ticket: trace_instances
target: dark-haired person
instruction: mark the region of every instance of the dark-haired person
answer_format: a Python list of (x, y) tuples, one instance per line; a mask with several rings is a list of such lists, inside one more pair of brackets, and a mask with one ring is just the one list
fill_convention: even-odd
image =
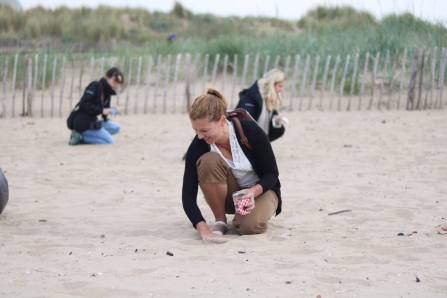
[[(115, 89), (124, 82), (124, 75), (117, 67), (109, 69), (106, 73), (106, 77), (99, 80), (91, 82), (86, 88), (84, 93), (79, 103), (79, 109), (74, 119), (73, 124), (74, 128), (71, 135), (69, 145), (76, 145), (81, 143), (94, 144), (112, 144), (116, 142), (112, 136), (120, 131), (120, 125), (116, 122), (108, 119), (108, 115), (116, 113), (119, 109), (118, 105), (111, 108), (111, 96), (116, 95)], [(98, 120), (98, 116), (102, 116), (102, 120)]]
[(274, 141), (283, 135), (285, 131), (283, 124), (289, 122), (286, 118), (279, 116), (276, 109), (279, 105), (281, 101), (281, 93), (286, 79), (285, 75), (281, 70), (274, 68), (264, 74), (262, 78), (254, 82), (254, 83), (250, 88), (242, 90), (239, 94), (239, 101), (236, 108), (242, 108), (248, 111), (253, 118), (257, 121), (267, 135), (270, 141)]
[[(244, 119), (239, 119), (245, 135), (253, 151), (241, 143), (239, 132), (235, 127), (231, 118), (227, 119), (227, 101), (221, 93), (214, 89), (209, 89), (206, 93), (196, 98), (189, 110), (189, 119), (196, 134), (186, 153), (182, 193), (183, 208), (190, 221), (200, 234), (202, 238), (217, 238), (226, 233), (228, 227), (226, 214), (235, 214), (232, 223), (240, 235), (264, 233), (268, 227), (268, 222), (272, 216), (281, 212), (281, 202), (279, 174), (275, 157), (269, 140), (264, 132), (255, 121)], [(251, 211), (247, 216), (236, 213), (232, 198), (232, 193), (243, 188), (248, 193), (242, 198), (250, 200), (248, 206)], [(197, 195), (199, 185), (215, 218), (214, 225), (210, 228), (204, 219), (197, 203)]]

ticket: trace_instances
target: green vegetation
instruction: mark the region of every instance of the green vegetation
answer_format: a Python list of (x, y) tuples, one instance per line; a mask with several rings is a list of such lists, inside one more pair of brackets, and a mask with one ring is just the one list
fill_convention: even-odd
[[(445, 46), (447, 41), (446, 28), (440, 24), (432, 24), (421, 20), (410, 14), (390, 15), (379, 21), (367, 12), (357, 11), (351, 7), (330, 7), (322, 6), (310, 11), (298, 21), (292, 21), (261, 17), (219, 17), (209, 14), (194, 14), (177, 2), (170, 13), (153, 12), (140, 8), (114, 8), (100, 5), (97, 9), (85, 8), (70, 9), (63, 6), (53, 10), (38, 6), (25, 11), (17, 11), (8, 6), (0, 6), (0, 43), (4, 46), (20, 44), (34, 46), (45, 40), (52, 51), (64, 50), (77, 47), (82, 43), (82, 49), (100, 53), (131, 51), (155, 54), (184, 52), (197, 53), (243, 54), (266, 53), (272, 55), (301, 53), (318, 54), (322, 56), (333, 54), (361, 53), (410, 48), (415, 46), (438, 47)], [(174, 31), (180, 38), (174, 46), (167, 46), (166, 37)]]
[[(332, 55), (331, 68), (338, 54), (341, 58), (338, 75), (342, 72), (347, 54), (351, 56), (348, 73), (353, 71), (355, 53), (359, 54), (358, 74), (363, 67), (366, 53), (370, 52), (369, 70), (373, 67), (376, 53), (381, 52), (379, 67), (383, 67), (386, 51), (390, 51), (390, 66), (393, 55), (397, 50), (401, 58), (404, 48), (408, 48), (407, 63), (411, 63), (414, 47), (431, 49), (438, 46), (438, 58), (442, 47), (447, 47), (447, 30), (441, 23), (433, 24), (419, 19), (408, 13), (400, 15), (389, 15), (378, 21), (369, 12), (357, 11), (351, 7), (333, 7), (321, 6), (310, 11), (299, 20), (294, 21), (263, 17), (220, 17), (209, 14), (195, 14), (176, 1), (171, 12), (165, 13), (138, 8), (114, 8), (100, 5), (97, 9), (84, 8), (70, 9), (63, 6), (53, 10), (44, 8), (39, 6), (25, 11), (17, 11), (7, 6), (0, 6), (0, 67), (3, 67), (6, 55), (9, 60), (9, 76), (11, 76), (14, 57), (10, 54), (27, 54), (31, 57), (48, 55), (47, 78), (52, 70), (52, 60), (57, 54), (67, 56), (67, 63), (80, 65), (81, 53), (84, 60), (84, 67), (88, 67), (87, 57), (144, 57), (182, 53), (199, 54), (203, 57), (208, 52), (210, 59), (208, 64), (212, 65), (216, 54), (221, 54), (220, 67), (223, 67), (223, 55), (229, 55), (229, 65), (231, 69), (234, 55), (238, 53), (238, 72), (241, 73), (245, 55), (250, 55), (250, 67), (253, 67), (254, 55), (260, 54), (258, 75), (262, 73), (266, 56), (270, 55), (270, 67), (278, 54), (282, 57), (278, 65), (284, 68), (287, 54), (291, 56), (289, 72), (293, 69), (295, 56), (301, 55), (300, 69), (302, 70), (306, 56), (311, 55), (310, 68), (313, 72), (316, 56), (320, 55), (319, 79), (323, 76), (325, 62), (328, 55)], [(172, 44), (168, 44), (167, 36), (174, 31), (180, 38)], [(355, 93), (359, 90), (356, 82)], [(351, 87), (348, 80), (346, 88)], [(18, 62), (23, 64), (23, 58)]]

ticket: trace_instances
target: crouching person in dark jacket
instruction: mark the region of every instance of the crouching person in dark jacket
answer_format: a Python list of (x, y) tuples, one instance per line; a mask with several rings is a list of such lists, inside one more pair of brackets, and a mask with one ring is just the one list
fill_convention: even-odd
[(285, 131), (284, 123), (288, 123), (287, 119), (278, 115), (276, 108), (278, 107), (281, 101), (281, 94), (284, 84), (286, 78), (284, 73), (277, 69), (273, 69), (266, 73), (265, 73), (263, 77), (254, 83), (251, 87), (240, 92), (239, 95), (240, 100), (236, 108), (242, 108), (248, 111), (261, 127), (267, 135), (270, 141), (275, 140), (283, 135)]
[[(116, 142), (112, 136), (120, 131), (120, 125), (116, 122), (108, 118), (115, 116), (118, 110), (118, 106), (111, 107), (111, 96), (116, 94), (115, 89), (124, 82), (124, 75), (119, 69), (114, 67), (108, 70), (105, 78), (102, 78), (98, 81), (91, 82), (87, 87), (79, 103), (79, 109), (77, 110), (73, 120), (73, 129), (70, 140), (69, 145), (76, 145), (81, 143), (96, 144), (112, 144)], [(102, 120), (97, 119), (101, 114)]]

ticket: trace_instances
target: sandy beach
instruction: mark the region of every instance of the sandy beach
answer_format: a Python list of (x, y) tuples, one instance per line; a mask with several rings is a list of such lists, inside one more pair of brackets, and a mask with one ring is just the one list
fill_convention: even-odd
[[(284, 137), (272, 143), (279, 166), (283, 197), (283, 212), (271, 220), (267, 234), (239, 237), (231, 225), (224, 244), (205, 244), (184, 213), (181, 202), (181, 190), (184, 164), (181, 159), (194, 135), (187, 114), (157, 114), (119, 116), (115, 119), (123, 126), (115, 145), (92, 145), (68, 146), (69, 134), (64, 118), (0, 118), (0, 165), (9, 183), (9, 202), (0, 218), (0, 297), (318, 297), (447, 297), (447, 233), (440, 228), (447, 225), (447, 113), (446, 109), (435, 111), (285, 112), (290, 121)], [(211, 224), (214, 219), (200, 192), (197, 199), (207, 222)], [(328, 215), (343, 210), (351, 211)]]

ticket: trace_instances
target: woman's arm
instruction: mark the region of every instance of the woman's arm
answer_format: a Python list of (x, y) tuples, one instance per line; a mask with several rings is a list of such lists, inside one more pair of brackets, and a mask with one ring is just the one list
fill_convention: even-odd
[(240, 119), (246, 136), (253, 150), (250, 150), (243, 145), (241, 145), (244, 152), (249, 159), (255, 171), (260, 179), (258, 183), (262, 188), (262, 194), (274, 187), (278, 180), (279, 174), (275, 156), (269, 140), (264, 132), (255, 121), (244, 119)]
[[(205, 221), (197, 204), (198, 182), (198, 177), (197, 172), (196, 163), (200, 156), (205, 153), (208, 148), (204, 141), (202, 145), (196, 136), (189, 147), (185, 159), (185, 167), (183, 179), (182, 194), (182, 200), (183, 208), (187, 216), (196, 229), (199, 222)], [(205, 148), (203, 145), (205, 144)]]
[(255, 100), (250, 96), (246, 94), (242, 94), (241, 92), (239, 101), (236, 107), (237, 108), (242, 108), (246, 110), (251, 114), (249, 115), (254, 115), (256, 110), (257, 104)]
[(270, 141), (271, 142), (279, 138), (284, 134), (285, 130), (285, 129), (284, 125), (280, 125), (279, 127), (274, 127), (272, 121), (272, 120), (274, 117), (278, 117), (278, 112), (275, 110), (273, 110), (269, 125), (269, 130), (268, 137)]
[(92, 82), (86, 89), (81, 99), (80, 104), (80, 109), (81, 109), (85, 112), (90, 115), (96, 116), (97, 115), (102, 114), (103, 110), (103, 108), (101, 104), (97, 99), (100, 91), (99, 83), (97, 82)]

